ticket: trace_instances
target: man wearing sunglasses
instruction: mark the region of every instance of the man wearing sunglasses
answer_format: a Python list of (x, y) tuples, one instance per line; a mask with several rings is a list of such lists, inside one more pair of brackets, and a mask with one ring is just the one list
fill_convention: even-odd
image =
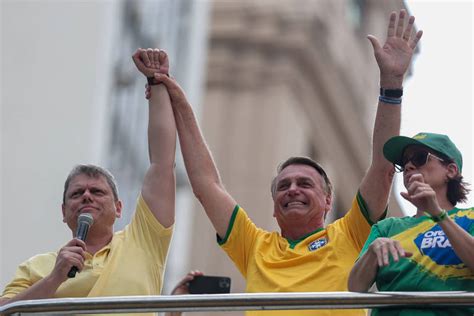
[[(384, 156), (393, 163), (398, 171), (403, 172), (404, 184), (408, 192), (401, 192), (402, 196), (417, 208), (415, 217), (389, 218), (374, 225), (357, 262), (351, 272), (349, 279), (349, 291), (367, 291), (375, 282), (379, 291), (474, 291), (474, 254), (474, 208), (460, 209), (455, 207), (456, 203), (465, 201), (468, 190), (462, 176), (462, 155), (448, 136), (431, 133), (419, 133), (412, 138), (399, 136), (389, 139), (384, 146)], [(382, 309), (374, 310), (372, 315), (399, 315), (402, 311), (407, 315), (440, 315), (473, 315), (474, 309), (464, 308), (443, 308), (436, 311), (409, 309)]]

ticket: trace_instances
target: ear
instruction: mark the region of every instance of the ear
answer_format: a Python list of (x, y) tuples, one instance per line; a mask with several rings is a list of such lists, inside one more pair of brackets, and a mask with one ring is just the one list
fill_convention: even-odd
[(332, 206), (332, 194), (327, 194), (325, 198), (326, 205), (325, 206), (325, 212), (327, 213), (331, 210)]
[(447, 176), (449, 179), (453, 179), (455, 177), (459, 174), (459, 170), (457, 165), (455, 163), (451, 163), (446, 167), (447, 169)]
[(325, 221), (328, 213), (331, 211), (332, 205), (332, 195), (327, 194), (325, 198), (325, 208), (323, 220)]
[(63, 218), (62, 220), (65, 224), (66, 223), (65, 214), (65, 205), (63, 204), (61, 205)]
[(117, 200), (115, 203), (116, 211), (115, 210), (116, 216), (116, 218), (121, 218), (122, 213), (122, 209), (123, 205), (121, 200)]

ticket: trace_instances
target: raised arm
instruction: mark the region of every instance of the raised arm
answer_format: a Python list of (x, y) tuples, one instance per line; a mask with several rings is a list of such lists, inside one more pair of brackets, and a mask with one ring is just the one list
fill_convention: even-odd
[[(142, 196), (154, 215), (163, 226), (168, 227), (174, 223), (175, 201), (175, 189), (176, 185), (175, 174), (176, 127), (169, 95), (166, 88), (163, 84), (156, 84), (151, 86), (152, 94), (149, 100), (148, 140), (150, 161), (150, 166), (145, 176), (142, 188)], [(154, 73), (159, 72), (168, 73), (169, 69), (169, 62), (166, 53), (157, 49), (138, 49), (133, 56), (133, 60), (139, 71), (147, 77), (153, 78)]]
[[(399, 135), (400, 127), (401, 105), (395, 96), (379, 99), (373, 133), (372, 156), (371, 164), (360, 186), (360, 192), (368, 206), (370, 218), (375, 222), (381, 217), (386, 207), (391, 187), (394, 171), (393, 165), (383, 157), (383, 145), (389, 138)], [(405, 27), (406, 10), (401, 10), (398, 16), (398, 23), (396, 12), (392, 12), (390, 16), (386, 42), (382, 47), (376, 37), (368, 34), (368, 38), (373, 46), (374, 54), (380, 70), (380, 87), (388, 90), (402, 89), (405, 74), (411, 62), (414, 51), (418, 42), (422, 35), (422, 30), (413, 35), (414, 16), (409, 17), (407, 25)]]
[(193, 191), (195, 195), (203, 206), (217, 233), (221, 238), (225, 237), (229, 222), (236, 202), (225, 189), (220, 179), (219, 174), (207, 145), (202, 135), (191, 106), (187, 100), (183, 91), (174, 79), (162, 74), (155, 74), (155, 78), (166, 86), (170, 95), (180, 143), (186, 169)]

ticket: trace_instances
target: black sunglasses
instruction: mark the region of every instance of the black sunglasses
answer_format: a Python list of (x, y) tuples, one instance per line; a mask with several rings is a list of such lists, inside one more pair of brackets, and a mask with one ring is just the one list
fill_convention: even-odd
[(397, 172), (403, 172), (407, 163), (410, 162), (417, 168), (421, 167), (427, 163), (429, 158), (431, 157), (438, 160), (442, 162), (446, 161), (445, 160), (427, 151), (417, 151), (415, 152), (409, 156), (403, 156), (401, 165), (395, 164), (395, 168)]

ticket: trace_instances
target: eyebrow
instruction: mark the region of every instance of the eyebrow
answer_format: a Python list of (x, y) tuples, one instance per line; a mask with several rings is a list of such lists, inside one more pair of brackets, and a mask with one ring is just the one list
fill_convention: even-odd
[[(311, 183), (315, 183), (315, 182), (311, 177), (303, 176), (299, 176), (301, 177), (297, 177), (296, 180), (297, 182), (306, 181), (310, 181)], [(292, 181), (291, 180), (291, 179), (287, 177), (282, 179), (278, 181), (277, 180), (277, 185), (283, 183)]]

